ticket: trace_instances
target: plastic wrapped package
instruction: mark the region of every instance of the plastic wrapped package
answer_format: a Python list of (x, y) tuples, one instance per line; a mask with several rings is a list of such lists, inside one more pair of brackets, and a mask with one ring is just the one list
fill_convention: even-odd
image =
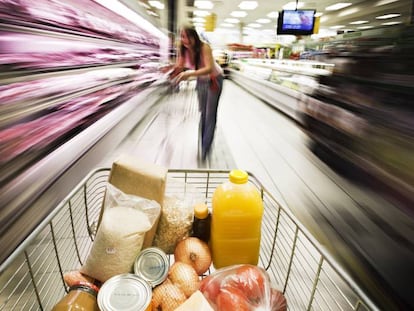
[(240, 265), (234, 265), (222, 268), (217, 270), (202, 280), (199, 289), (212, 306), (215, 311), (233, 310), (260, 311), (264, 310), (275, 311), (287, 311), (287, 305), (286, 300), (282, 292), (272, 287), (268, 274), (264, 269), (254, 265), (244, 264)]

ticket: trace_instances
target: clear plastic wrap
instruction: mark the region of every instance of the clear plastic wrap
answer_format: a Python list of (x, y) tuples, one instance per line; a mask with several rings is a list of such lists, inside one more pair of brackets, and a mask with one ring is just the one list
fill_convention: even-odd
[(214, 272), (202, 280), (199, 289), (212, 306), (217, 311), (233, 310), (242, 311), (283, 311), (287, 310), (286, 300), (282, 292), (272, 287), (270, 279), (267, 273), (264, 269), (254, 265), (244, 264), (239, 265), (234, 265), (219, 269)]

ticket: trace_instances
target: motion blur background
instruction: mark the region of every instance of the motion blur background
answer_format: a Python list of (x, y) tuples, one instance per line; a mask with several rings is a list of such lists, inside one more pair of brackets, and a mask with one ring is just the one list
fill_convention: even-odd
[[(288, 138), (294, 130), (307, 138), (300, 148), (308, 151), (333, 172), (360, 190), (375, 196), (375, 204), (363, 195), (350, 197), (356, 202), (357, 212), (326, 203), (322, 205), (329, 213), (314, 214), (300, 209), (291, 202), (293, 212), (368, 290), (374, 299), (387, 306), (384, 310), (414, 308), (411, 279), (414, 274), (414, 118), (414, 55), (413, 0), (346, 1), (340, 6), (333, 0), (307, 2), (218, 0), (208, 1), (72, 0), (0, 0), (0, 198), (0, 237), (2, 262), (89, 170), (102, 163), (135, 128), (149, 126), (149, 112), (153, 106), (172, 97), (167, 77), (161, 69), (175, 60), (179, 26), (193, 23), (203, 39), (211, 44), (217, 62), (224, 68), (227, 78), (222, 103), (235, 101), (265, 102), (272, 112), (292, 121), (291, 128), (274, 129), (280, 133), (286, 131)], [(236, 158), (234, 143), (240, 140), (240, 131), (227, 129), (227, 146), (220, 127), (216, 139), (216, 147), (210, 162), (202, 163), (195, 158), (186, 162), (182, 153), (179, 163), (171, 160), (172, 150), (157, 150), (157, 159), (163, 159), (160, 164), (168, 166), (226, 168), (244, 162)], [(314, 34), (307, 36), (277, 35), (277, 19), (281, 9), (315, 9), (318, 16)], [(253, 155), (253, 160), (261, 161), (268, 174), (284, 178), (277, 169), (276, 158), (260, 158)], [(244, 126), (256, 119), (246, 112)], [(272, 141), (272, 128), (269, 120), (268, 141)], [(254, 107), (246, 106), (250, 114), (259, 113)], [(231, 121), (232, 112), (222, 112)], [(278, 189), (282, 198), (285, 193), (279, 184)], [(315, 185), (320, 181), (314, 176), (310, 176)], [(305, 207), (308, 199), (300, 198)]]

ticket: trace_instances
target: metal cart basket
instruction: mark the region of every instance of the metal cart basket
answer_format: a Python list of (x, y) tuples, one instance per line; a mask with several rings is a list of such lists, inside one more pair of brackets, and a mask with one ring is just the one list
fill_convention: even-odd
[[(110, 171), (110, 168), (99, 168), (88, 174), (84, 179), (31, 234), (0, 267), (0, 310), (50, 310), (66, 294), (67, 289), (63, 280), (63, 273), (79, 269), (89, 253), (92, 245)], [(265, 208), (262, 226), (262, 236), (259, 265), (267, 270), (274, 286), (282, 290), (286, 297), (289, 310), (379, 310), (351, 279), (342, 271), (334, 260), (320, 248), (317, 242), (297, 220), (290, 211), (281, 206), (253, 175), (249, 173), (249, 180), (261, 191)], [(210, 207), (213, 192), (218, 185), (228, 179), (229, 170), (198, 170), (168, 170), (168, 177), (179, 180), (182, 186), (169, 189), (167, 184), (167, 192), (176, 191), (185, 192), (188, 184), (191, 189), (197, 188), (205, 197)]]

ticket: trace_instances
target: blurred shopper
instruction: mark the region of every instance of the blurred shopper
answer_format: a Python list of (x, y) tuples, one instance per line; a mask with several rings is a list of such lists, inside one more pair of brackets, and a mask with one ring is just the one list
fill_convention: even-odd
[(219, 100), (222, 90), (224, 76), (221, 67), (215, 61), (213, 56), (211, 47), (206, 42), (202, 42), (195, 28), (188, 26), (181, 28), (180, 35), (180, 42), (177, 59), (174, 72), (174, 78), (177, 83), (184, 81), (195, 76), (197, 80), (196, 88), (199, 102), (199, 107), (201, 114), (200, 125), (202, 153), (202, 159), (204, 160), (209, 152), (213, 141), (216, 126), (217, 114)]

